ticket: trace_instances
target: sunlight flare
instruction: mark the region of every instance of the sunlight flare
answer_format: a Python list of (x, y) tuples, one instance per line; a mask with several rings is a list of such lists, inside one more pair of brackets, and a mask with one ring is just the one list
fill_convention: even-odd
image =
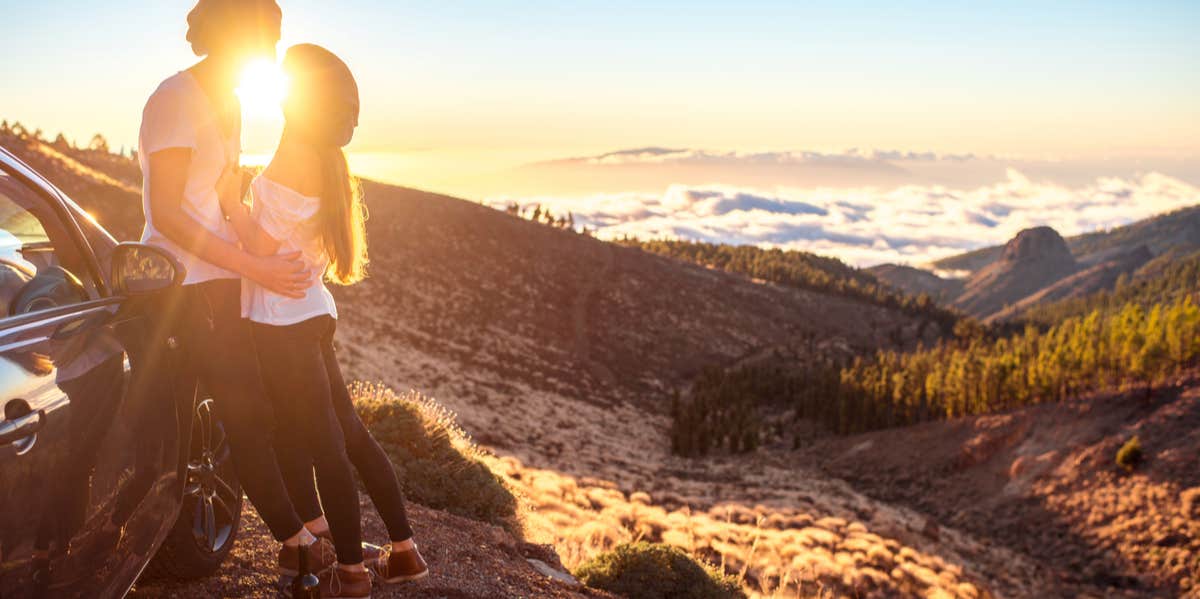
[(253, 119), (282, 120), (281, 104), (287, 95), (288, 79), (278, 63), (264, 59), (255, 61), (246, 66), (241, 76), (239, 85), (236, 91), (242, 105), (244, 116)]

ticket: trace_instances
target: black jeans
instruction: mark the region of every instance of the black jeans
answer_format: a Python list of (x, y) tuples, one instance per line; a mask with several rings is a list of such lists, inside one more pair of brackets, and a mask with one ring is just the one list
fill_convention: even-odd
[[(407, 540), (414, 535), (407, 518), (402, 490), (389, 458), (358, 417), (335, 356), (333, 344), (336, 320), (327, 315), (288, 326), (252, 325), (262, 372), (275, 409), (278, 428), (276, 436), (277, 457), (294, 505), (305, 520), (315, 519), (324, 513), (329, 523), (340, 563), (357, 563), (362, 561), (360, 509), (352, 469), (357, 470), (393, 541)], [(312, 479), (315, 467), (316, 488)]]
[(180, 337), (187, 354), (191, 372), (213, 398), (216, 412), (227, 433), (236, 472), (243, 489), (276, 539), (281, 541), (295, 535), (305, 525), (291, 502), (276, 456), (273, 438), (273, 412), (257, 362), (250, 322), (241, 317), (240, 279), (223, 279), (185, 286), (181, 292), (182, 304), (178, 318)]

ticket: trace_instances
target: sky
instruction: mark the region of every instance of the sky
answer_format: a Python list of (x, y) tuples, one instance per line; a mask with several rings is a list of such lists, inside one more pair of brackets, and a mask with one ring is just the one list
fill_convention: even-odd
[[(1200, 1), (843, 2), (741, 1), (654, 2), (279, 0), (284, 12), (282, 49), (296, 42), (319, 42), (342, 56), (359, 77), (364, 114), (350, 153), (356, 169), (367, 176), (494, 203), (546, 201), (569, 211), (620, 194), (649, 198), (660, 207), (677, 186), (723, 186), (758, 195), (792, 198), (827, 187), (881, 196), (902, 186), (950, 187), (964, 194), (1010, 181), (1010, 167), (1034, 182), (1074, 190), (1096, 189), (1105, 176), (1133, 184), (1154, 173), (1194, 187), (1200, 178)], [(159, 0), (5, 2), (6, 34), (0, 38), (0, 116), (82, 141), (101, 132), (114, 148), (134, 143), (143, 102), (160, 80), (196, 61), (184, 39), (190, 2)], [(260, 158), (272, 150), (279, 118), (255, 114), (246, 123), (245, 151)], [(592, 159), (637, 148), (660, 148), (679, 152), (613, 169)], [(972, 159), (924, 162), (893, 157), (927, 155)], [(916, 262), (933, 256), (897, 253), (878, 255)], [(745, 243), (781, 244), (772, 237), (744, 236)], [(777, 169), (762, 167), (773, 156)]]

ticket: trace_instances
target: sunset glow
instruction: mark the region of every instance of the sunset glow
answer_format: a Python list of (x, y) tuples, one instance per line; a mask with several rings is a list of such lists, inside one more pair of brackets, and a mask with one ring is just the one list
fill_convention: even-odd
[(287, 77), (277, 63), (263, 59), (252, 62), (243, 71), (237, 93), (247, 119), (277, 120), (282, 118), (281, 105), (287, 94), (288, 86)]

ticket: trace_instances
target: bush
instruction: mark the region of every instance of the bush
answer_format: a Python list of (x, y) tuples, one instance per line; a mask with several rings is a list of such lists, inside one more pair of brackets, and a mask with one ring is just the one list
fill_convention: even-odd
[(350, 387), (358, 414), (372, 434), (390, 457), (408, 498), (424, 505), (459, 515), (499, 525), (513, 531), (517, 530), (517, 499), (499, 476), (492, 472), (483, 461), (484, 454), (455, 423), (453, 414), (439, 404), (415, 391), (399, 394), (384, 386), (355, 383)]
[(581, 566), (575, 574), (585, 585), (634, 599), (745, 599), (746, 595), (734, 579), (718, 572), (693, 559), (680, 549), (669, 545), (640, 542), (632, 544), (623, 544), (594, 558)]
[(1116, 463), (1121, 467), (1127, 471), (1132, 471), (1137, 465), (1141, 463), (1144, 457), (1139, 438), (1135, 435), (1128, 440), (1118, 451), (1116, 455)]

